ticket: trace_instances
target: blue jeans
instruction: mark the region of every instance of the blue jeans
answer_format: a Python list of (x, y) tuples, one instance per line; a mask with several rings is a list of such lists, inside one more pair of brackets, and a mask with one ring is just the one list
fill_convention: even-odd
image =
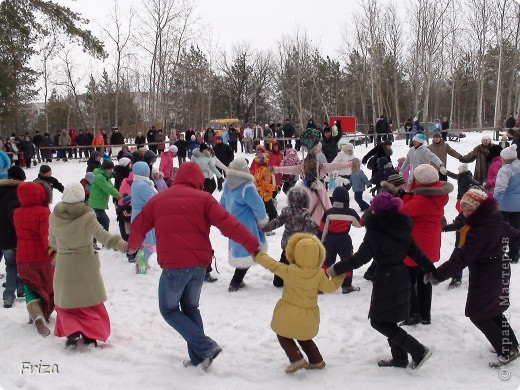
[(195, 365), (199, 364), (206, 358), (212, 356), (214, 351), (218, 346), (215, 341), (205, 335), (203, 327), (203, 322), (198, 308), (202, 285), (206, 274), (206, 267), (199, 266), (194, 267), (163, 269), (159, 283), (159, 307), (161, 314), (167, 323), (172, 327), (186, 340), (188, 347), (188, 351), (191, 362)]
[(9, 250), (4, 250), (3, 253), (5, 259), (6, 269), (6, 286), (3, 293), (3, 298), (4, 302), (13, 303), (16, 297), (16, 290), (21, 294), (24, 290), (22, 282), (18, 279), (17, 275), (16, 256), (16, 249), (11, 249)]
[(361, 210), (361, 211), (365, 211), (366, 209), (370, 207), (370, 205), (366, 202), (363, 199), (363, 192), (355, 192), (354, 194), (354, 198), (355, 200), (358, 204)]

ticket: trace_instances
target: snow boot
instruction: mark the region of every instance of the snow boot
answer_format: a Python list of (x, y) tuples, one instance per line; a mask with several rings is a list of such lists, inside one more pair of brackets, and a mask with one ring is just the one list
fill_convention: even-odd
[(83, 343), (83, 344), (88, 346), (89, 345), (94, 345), (94, 347), (97, 347), (97, 341), (88, 337), (83, 334), (82, 333)]
[(206, 273), (206, 274), (203, 282), (211, 283), (215, 282), (219, 279), (213, 276), (212, 276), (210, 272)]
[(41, 303), (39, 300), (33, 300), (27, 304), (27, 308), (29, 315), (36, 327), (38, 333), (44, 337), (50, 335), (50, 331), (46, 325), (45, 326), (45, 321), (43, 315), (43, 311)]
[(431, 357), (432, 353), (427, 347), (424, 347), (424, 351), (420, 357), (414, 358), (412, 363), (409, 367), (413, 370), (418, 370), (424, 363), (427, 360)]
[(286, 367), (285, 372), (288, 373), (293, 373), (299, 370), (307, 367), (308, 365), (307, 361), (303, 358), (299, 360), (291, 363)]
[(77, 344), (81, 336), (81, 334), (80, 332), (76, 332), (72, 334), (68, 336), (67, 335), (67, 340), (65, 344), (65, 347), (68, 349), (75, 349), (77, 346)]
[(409, 317), (409, 318), (402, 323), (401, 326), (412, 326), (420, 323), (421, 321), (421, 320), (420, 316), (413, 314)]
[(451, 282), (449, 284), (449, 289), (453, 289), (459, 287), (462, 283), (462, 281), (455, 278), (452, 278)]
[(391, 349), (392, 359), (388, 360), (381, 360), (377, 363), (379, 367), (393, 367), (406, 368), (408, 365), (408, 353), (401, 347), (394, 342), (393, 343), (389, 338), (388, 343)]
[(490, 362), (489, 365), (490, 367), (495, 368), (500, 367), (506, 365), (515, 360), (520, 356), (520, 353), (518, 347), (513, 347), (509, 352), (508, 354), (498, 356), (498, 360), (495, 362)]
[(348, 294), (352, 292), (359, 291), (360, 291), (360, 289), (359, 287), (355, 287), (351, 285), (347, 286), (342, 287), (342, 294)]
[(203, 371), (207, 371), (210, 366), (216, 357), (222, 352), (222, 348), (217, 345), (215, 348), (208, 357), (205, 358), (200, 364)]
[(318, 363), (309, 363), (305, 368), (305, 369), (310, 370), (317, 370), (325, 368), (326, 364), (324, 361), (322, 361)]
[(408, 360), (404, 361), (397, 361), (393, 359), (388, 359), (390, 360), (381, 360), (378, 362), (378, 366), (381, 367), (387, 367), (406, 368), (408, 365)]
[(244, 282), (237, 283), (233, 281), (231, 281), (229, 285), (228, 290), (230, 292), (235, 292), (239, 291), (239, 289), (243, 288), (246, 286)]

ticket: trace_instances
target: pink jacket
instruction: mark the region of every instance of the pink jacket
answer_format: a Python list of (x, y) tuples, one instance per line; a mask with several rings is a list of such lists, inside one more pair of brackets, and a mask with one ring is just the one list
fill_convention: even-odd
[(170, 176), (171, 171), (173, 167), (173, 153), (169, 151), (164, 151), (166, 152), (161, 152), (160, 156), (161, 160), (159, 168), (159, 170), (163, 173), (165, 178), (169, 178)]
[(489, 197), (493, 197), (494, 190), (496, 181), (496, 179), (498, 172), (502, 166), (501, 156), (497, 156), (492, 159), (492, 160), (489, 166), (488, 171), (485, 187), (486, 192)]

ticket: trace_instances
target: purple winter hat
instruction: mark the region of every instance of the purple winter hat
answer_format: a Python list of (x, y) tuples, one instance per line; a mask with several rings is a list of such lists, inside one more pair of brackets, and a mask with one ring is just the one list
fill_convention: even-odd
[(397, 212), (402, 207), (403, 203), (401, 199), (397, 197), (393, 197), (390, 193), (384, 192), (375, 196), (371, 202), (371, 208), (374, 213), (385, 212)]

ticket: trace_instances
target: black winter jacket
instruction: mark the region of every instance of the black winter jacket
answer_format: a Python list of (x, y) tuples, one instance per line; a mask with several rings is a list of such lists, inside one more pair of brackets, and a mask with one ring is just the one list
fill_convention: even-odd
[(229, 145), (222, 143), (218, 143), (213, 146), (213, 150), (217, 159), (223, 164), (227, 167), (234, 159), (234, 154), (232, 149)]
[(0, 181), (0, 249), (5, 250), (16, 248), (17, 244), (16, 234), (14, 225), (13, 216), (14, 210), (20, 206), (17, 194), (17, 188), (21, 181), (5, 179)]
[(411, 232), (413, 223), (410, 217), (400, 213), (381, 212), (368, 216), (365, 222), (366, 233), (362, 243), (356, 253), (350, 259), (343, 259), (334, 265), (334, 270), (337, 275), (349, 271), (350, 267), (358, 268), (367, 263), (373, 258), (377, 265), (373, 287), (369, 314), (370, 318), (376, 321), (391, 322), (399, 322), (404, 320), (409, 316), (410, 302), (410, 280), (408, 268), (403, 261), (408, 255), (427, 273), (431, 272), (436, 269), (433, 264), (420, 249), (412, 238)]
[(45, 182), (53, 189), (55, 189), (62, 193), (64, 192), (64, 187), (62, 183), (58, 181), (55, 177), (51, 176), (47, 176), (47, 177), (40, 174), (38, 174), (38, 178), (35, 180), (40, 180)]

